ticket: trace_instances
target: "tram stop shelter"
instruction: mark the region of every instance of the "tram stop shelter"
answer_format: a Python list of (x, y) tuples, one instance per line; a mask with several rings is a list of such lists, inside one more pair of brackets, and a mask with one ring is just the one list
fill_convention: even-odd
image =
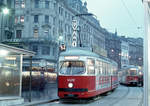
[(6, 45), (0, 43), (0, 106), (15, 105), (21, 104), (25, 101), (23, 100), (25, 99), (21, 98), (22, 84), (22, 69), (23, 57), (26, 56), (34, 56), (35, 53), (31, 51), (26, 50), (14, 47)]

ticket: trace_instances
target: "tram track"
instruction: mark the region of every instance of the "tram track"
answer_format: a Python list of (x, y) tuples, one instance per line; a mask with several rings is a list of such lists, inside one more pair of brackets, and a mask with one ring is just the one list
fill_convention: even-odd
[(144, 104), (144, 99), (143, 101), (144, 97), (143, 87), (141, 87), (139, 88), (142, 93), (142, 99), (141, 99), (139, 104), (137, 105), (140, 106), (144, 106), (143, 102)]
[(114, 98), (116, 99), (107, 106), (113, 106), (118, 103), (122, 100), (128, 95), (130, 91), (130, 87), (127, 87), (127, 92), (122, 96), (118, 98), (120, 99)]
[[(43, 104), (53, 103), (72, 104), (85, 104), (85, 105), (89, 104), (94, 105), (92, 104), (103, 105), (105, 104), (107, 106), (115, 106), (123, 102), (124, 99), (134, 100), (138, 100), (138, 102), (137, 106), (143, 106), (143, 100), (141, 99), (143, 95), (143, 91), (143, 88), (141, 87), (137, 88), (138, 92), (141, 93), (142, 93), (141, 95), (139, 95), (137, 99), (135, 98), (130, 97), (130, 95), (134, 94), (131, 92), (133, 91), (132, 87), (127, 87), (117, 90), (117, 92), (112, 92), (114, 93), (108, 92), (107, 95), (100, 95), (94, 98), (88, 99), (80, 99), (82, 100), (77, 99), (75, 103), (75, 100), (73, 99), (74, 101), (65, 102), (61, 102), (61, 100), (59, 99), (49, 100), (49, 101), (38, 104), (38, 106), (42, 105)], [(124, 89), (124, 92), (120, 91), (120, 90)], [(120, 95), (120, 92), (122, 92), (122, 95)], [(28, 105), (31, 106), (36, 106), (34, 105)]]
[[(131, 87), (127, 87), (127, 90), (125, 94), (120, 97), (119, 98), (118, 97), (114, 98), (113, 97), (109, 99), (112, 99), (112, 100), (110, 100), (110, 103), (108, 104), (108, 106), (115, 106), (116, 104), (119, 104), (119, 102), (121, 102), (123, 99), (127, 98), (127, 99), (130, 99), (130, 100), (132, 99), (135, 100), (136, 99), (131, 97), (131, 98), (126, 97), (129, 95), (130, 92), (131, 92)], [(141, 93), (141, 96), (138, 97), (137, 99), (138, 99), (139, 102), (138, 102), (137, 106), (145, 106), (143, 105), (143, 96), (145, 95), (143, 94), (143, 88), (142, 87), (140, 87), (138, 89), (141, 90), (139, 91)], [(111, 102), (111, 101), (113, 101)], [(118, 99), (117, 98), (118, 98)], [(114, 100), (113, 99), (114, 99)]]

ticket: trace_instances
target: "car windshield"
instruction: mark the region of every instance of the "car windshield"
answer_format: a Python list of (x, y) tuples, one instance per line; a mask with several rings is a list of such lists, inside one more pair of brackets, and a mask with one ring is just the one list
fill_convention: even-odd
[(63, 62), (62, 62), (59, 73), (61, 74), (68, 75), (74, 75), (79, 74), (77, 75), (85, 73), (85, 67), (84, 62), (80, 61), (65, 61)]

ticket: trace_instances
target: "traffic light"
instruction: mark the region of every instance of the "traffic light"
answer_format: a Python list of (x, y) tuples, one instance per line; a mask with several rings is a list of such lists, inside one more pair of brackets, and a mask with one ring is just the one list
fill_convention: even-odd
[(66, 49), (66, 48), (65, 44), (61, 44), (59, 48), (61, 52), (62, 51), (65, 51)]

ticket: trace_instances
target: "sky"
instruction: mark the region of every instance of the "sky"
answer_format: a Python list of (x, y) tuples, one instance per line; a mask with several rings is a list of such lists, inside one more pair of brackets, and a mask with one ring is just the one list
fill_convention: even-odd
[(86, 1), (87, 3), (87, 7), (89, 12), (95, 14), (98, 20), (99, 20), (100, 24), (103, 28), (105, 28), (110, 32), (115, 32), (116, 29), (118, 34), (118, 35), (122, 36), (138, 38), (136, 37), (143, 37), (144, 35), (144, 7), (141, 0), (82, 0), (83, 2)]

